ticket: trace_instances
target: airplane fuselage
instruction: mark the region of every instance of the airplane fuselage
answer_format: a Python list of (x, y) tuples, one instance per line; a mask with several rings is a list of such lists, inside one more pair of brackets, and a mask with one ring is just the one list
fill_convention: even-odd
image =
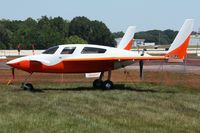
[(54, 73), (80, 73), (99, 72), (112, 70), (124, 67), (133, 63), (134, 63), (134, 61), (133, 57), (141, 57), (141, 53), (110, 47), (94, 45), (82, 44), (75, 45), (71, 44), (72, 45), (61, 45), (53, 47), (38, 55), (27, 56), (16, 59), (9, 62), (7, 64), (15, 68), (16, 68), (29, 72), (33, 72)]

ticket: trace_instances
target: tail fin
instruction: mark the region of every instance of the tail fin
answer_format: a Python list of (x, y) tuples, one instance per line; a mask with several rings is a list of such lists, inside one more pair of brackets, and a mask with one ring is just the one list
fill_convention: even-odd
[(186, 19), (179, 32), (175, 39), (171, 45), (166, 55), (164, 55), (170, 59), (168, 60), (172, 59), (172, 60), (174, 59), (183, 60), (187, 54), (187, 50), (190, 39), (190, 36), (192, 32), (194, 21), (193, 19)]
[(134, 26), (129, 26), (124, 35), (122, 39), (117, 47), (118, 48), (128, 50), (130, 50), (133, 43), (133, 39), (136, 29), (136, 27)]

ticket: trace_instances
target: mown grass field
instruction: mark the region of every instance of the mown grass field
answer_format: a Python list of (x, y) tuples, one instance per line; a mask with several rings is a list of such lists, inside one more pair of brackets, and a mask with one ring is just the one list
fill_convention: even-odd
[(0, 85), (0, 133), (19, 133), (23, 132), (36, 133), (49, 132), (47, 133), (62, 132), (71, 132), (92, 133), (96, 132), (131, 133), (139, 133), (137, 132), (148, 133), (150, 132), (155, 133), (175, 133), (179, 132), (188, 133), (195, 133), (200, 132), (200, 90), (187, 87), (169, 86), (170, 87), (160, 84), (144, 82), (142, 83), (125, 83), (127, 85), (117, 84), (113, 90), (109, 90), (93, 89), (90, 83), (62, 83), (39, 83), (35, 86), (38, 91), (32, 92), (23, 91), (19, 88), (19, 84), (9, 86), (5, 85)]

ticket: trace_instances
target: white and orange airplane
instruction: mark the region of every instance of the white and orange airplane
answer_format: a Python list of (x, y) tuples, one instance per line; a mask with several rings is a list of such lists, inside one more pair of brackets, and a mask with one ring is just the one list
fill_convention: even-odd
[[(188, 44), (189, 44), (190, 37), (193, 27), (193, 19), (187, 19), (184, 23), (175, 39), (166, 54), (162, 56), (152, 56), (143, 52), (135, 52), (130, 50), (133, 42), (134, 33), (136, 28), (133, 26), (128, 27), (128, 28), (120, 43), (116, 48), (112, 47), (102, 46), (87, 44), (71, 44), (55, 46), (48, 49), (41, 54), (37, 55), (27, 56), (18, 58), (7, 62), (7, 65), (11, 66), (13, 71), (13, 78), (14, 76), (14, 68), (20, 69), (30, 73), (30, 76), (26, 78), (22, 85), (23, 89), (28, 90), (32, 90), (33, 88), (32, 84), (27, 83), (27, 79), (35, 72), (46, 73), (86, 73), (101, 72), (100, 77), (93, 82), (93, 87), (97, 88), (102, 87), (109, 89), (113, 87), (113, 83), (111, 80), (111, 71), (115, 69), (119, 69), (132, 64), (136, 61), (140, 61), (140, 72), (142, 72), (143, 66), (143, 60), (168, 60), (175, 59), (182, 60), (186, 57)], [(102, 81), (102, 79), (104, 72), (108, 72), (108, 77), (106, 81)]]

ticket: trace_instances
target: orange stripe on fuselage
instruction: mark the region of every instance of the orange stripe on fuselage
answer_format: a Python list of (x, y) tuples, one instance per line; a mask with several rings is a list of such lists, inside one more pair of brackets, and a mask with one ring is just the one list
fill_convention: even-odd
[(111, 61), (115, 61), (122, 60), (120, 61), (125, 60), (123, 61), (130, 60), (163, 60), (168, 58), (164, 56), (138, 56), (136, 57), (108, 57), (94, 58), (85, 58), (71, 59), (66, 59), (63, 61), (109, 61), (113, 60)]

